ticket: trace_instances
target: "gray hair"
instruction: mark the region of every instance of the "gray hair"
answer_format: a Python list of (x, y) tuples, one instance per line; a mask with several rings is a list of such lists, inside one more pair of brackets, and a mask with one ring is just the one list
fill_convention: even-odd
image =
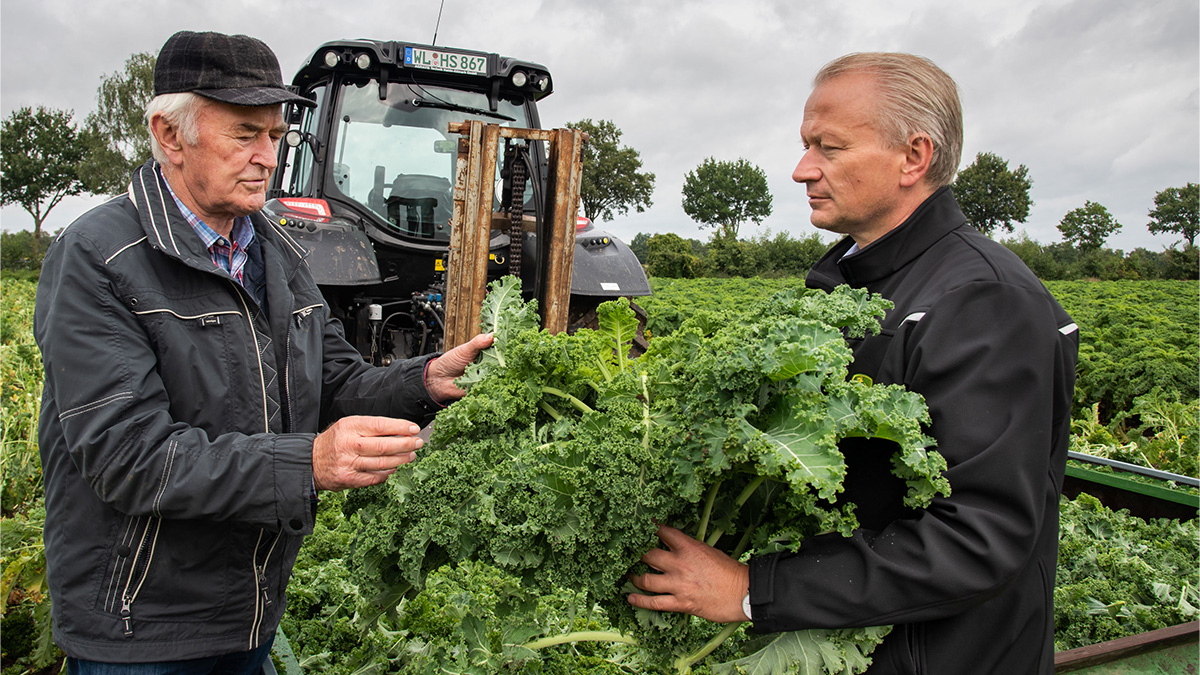
[(934, 151), (927, 177), (933, 187), (941, 187), (952, 182), (960, 162), (963, 142), (962, 110), (957, 87), (953, 79), (930, 60), (919, 56), (901, 53), (853, 53), (841, 57), (825, 65), (814, 78), (814, 85), (820, 85), (841, 75), (853, 73), (867, 73), (874, 76), (879, 87), (881, 101), (875, 122), (884, 139), (898, 145), (906, 145), (913, 134), (926, 133), (932, 139)]
[[(147, 106), (144, 117), (148, 126), (154, 117), (161, 116), (169, 124), (176, 129), (184, 142), (190, 145), (197, 145), (199, 138), (198, 116), (202, 108), (206, 103), (206, 99), (192, 92), (161, 94), (153, 98)], [(152, 156), (161, 164), (167, 167), (168, 161), (166, 155), (152, 131), (150, 141)]]

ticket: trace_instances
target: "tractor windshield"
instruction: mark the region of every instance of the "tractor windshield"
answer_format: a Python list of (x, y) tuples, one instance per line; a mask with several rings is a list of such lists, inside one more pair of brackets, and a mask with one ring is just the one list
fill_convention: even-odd
[(448, 132), (448, 123), (479, 119), (488, 123), (520, 127), (530, 127), (524, 106), (501, 100), (495, 113), (490, 111), (488, 98), (484, 93), (413, 84), (389, 83), (385, 100), (381, 100), (377, 81), (343, 84), (328, 156), (334, 189), (369, 209), (397, 233), (425, 239), (449, 240), (453, 202), (453, 192), (459, 135)]

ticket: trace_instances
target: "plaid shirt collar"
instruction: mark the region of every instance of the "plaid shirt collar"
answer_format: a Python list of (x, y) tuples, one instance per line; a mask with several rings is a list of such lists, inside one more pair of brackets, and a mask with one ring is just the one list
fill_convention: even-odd
[[(234, 219), (231, 235), (228, 240), (205, 223), (181, 201), (164, 177), (162, 182), (167, 185), (168, 191), (188, 223), (200, 238), (215, 265), (227, 272), (241, 283), (247, 255), (246, 251), (255, 237), (254, 229), (248, 216), (241, 216)], [(161, 165), (156, 164), (156, 169), (162, 177)]]

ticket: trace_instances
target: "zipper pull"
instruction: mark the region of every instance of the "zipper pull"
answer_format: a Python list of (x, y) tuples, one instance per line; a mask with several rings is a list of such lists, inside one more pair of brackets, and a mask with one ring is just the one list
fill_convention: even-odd
[(259, 569), (259, 576), (258, 581), (261, 592), (264, 608), (273, 604), (269, 598), (267, 579), (265, 575), (265, 566)]
[(133, 635), (133, 631), (131, 623), (131, 599), (127, 596), (123, 596), (120, 616), (124, 626), (123, 630), (126, 637), (130, 637)]

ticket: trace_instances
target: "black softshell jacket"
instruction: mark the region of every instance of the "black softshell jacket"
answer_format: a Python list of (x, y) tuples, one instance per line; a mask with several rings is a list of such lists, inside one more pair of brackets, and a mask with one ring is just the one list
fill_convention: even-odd
[(951, 494), (918, 513), (902, 508), (903, 485), (889, 473), (892, 448), (887, 442), (850, 439), (841, 446), (849, 462), (845, 498), (858, 504), (861, 528), (850, 539), (831, 534), (805, 542), (798, 553), (768, 555), (752, 560), (750, 590), (755, 630), (770, 632), (814, 627), (897, 626), (875, 652), (870, 674), (971, 675), (1049, 675), (1053, 672), (1052, 601), (1057, 556), (1058, 504), (1065, 467), (1078, 345), (1078, 328), (1040, 282), (1014, 254), (968, 225), (949, 188), (943, 188), (926, 200), (905, 223), (863, 249), (843, 258), (854, 242), (848, 239), (833, 247), (809, 273), (808, 286), (828, 290), (842, 283), (879, 293), (893, 302), (879, 335), (850, 342), (855, 356), (850, 371), (880, 384), (901, 384), (925, 396), (933, 420), (929, 431), (947, 462)]
[(364, 362), (343, 337), (308, 270), (304, 250), (282, 228), (257, 213), (252, 218), (266, 271), (267, 312), (228, 274), (216, 267), (149, 162), (135, 172), (129, 193), (92, 210), (70, 225), (50, 247), (40, 276), (34, 329), (46, 371), (39, 434), (47, 504), (45, 542), (56, 641), (68, 655), (89, 660), (120, 662), (179, 660), (252, 649), (272, 637), (285, 607), (285, 590), (302, 537), (313, 529), (312, 445), (318, 430), (347, 414), (389, 415), (423, 423), (437, 407), (424, 389), (424, 358), (377, 369)]

